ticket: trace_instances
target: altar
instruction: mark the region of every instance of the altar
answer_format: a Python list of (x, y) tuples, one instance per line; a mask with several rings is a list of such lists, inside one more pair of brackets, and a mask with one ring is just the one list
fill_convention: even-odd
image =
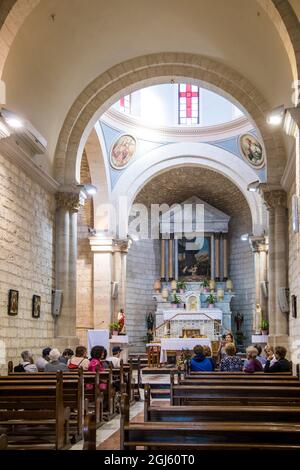
[(196, 345), (209, 346), (211, 349), (211, 341), (207, 338), (162, 338), (160, 344), (161, 351), (160, 354), (160, 362), (163, 363), (167, 362), (167, 351), (182, 351), (183, 349), (187, 350), (192, 351)]

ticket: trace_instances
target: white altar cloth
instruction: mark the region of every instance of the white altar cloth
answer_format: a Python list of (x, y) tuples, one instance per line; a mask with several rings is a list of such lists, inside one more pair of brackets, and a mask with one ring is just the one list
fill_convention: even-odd
[(190, 312), (184, 309), (171, 309), (163, 311), (163, 321), (174, 320), (178, 321), (187, 320), (208, 320), (208, 317), (214, 320), (220, 320), (222, 323), (222, 310), (215, 308), (203, 308), (198, 311)]
[(160, 347), (161, 347), (160, 360), (161, 363), (167, 362), (167, 350), (177, 351), (181, 351), (183, 349), (193, 350), (194, 346), (198, 345), (207, 346), (211, 347), (211, 342), (209, 338), (161, 338)]

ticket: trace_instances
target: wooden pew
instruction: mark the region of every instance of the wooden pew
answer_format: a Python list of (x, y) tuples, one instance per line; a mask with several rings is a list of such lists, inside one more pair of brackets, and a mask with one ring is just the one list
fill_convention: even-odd
[[(83, 450), (96, 450), (96, 428), (97, 430), (95, 412), (92, 412), (88, 411), (85, 415), (84, 419), (83, 434)], [(88, 404), (86, 402), (85, 404), (85, 408), (87, 408)]]
[(7, 435), (3, 434), (1, 435), (0, 436), (0, 450), (6, 450), (8, 445), (8, 442)]
[(211, 377), (218, 378), (222, 378), (225, 376), (230, 376), (233, 378), (237, 376), (258, 377), (267, 377), (271, 376), (280, 379), (284, 377), (287, 380), (292, 380), (299, 381), (299, 376), (293, 375), (292, 372), (271, 373), (267, 373), (262, 371), (260, 372), (256, 372), (253, 374), (247, 374), (243, 371), (231, 372), (222, 372), (218, 370), (213, 371), (209, 372), (191, 371), (190, 364), (188, 361), (184, 366), (184, 370), (178, 369), (179, 375), (184, 374), (185, 379), (188, 376), (197, 376), (205, 378)]
[(64, 404), (63, 397), (63, 380), (60, 375), (55, 382), (47, 383), (47, 382), (36, 384), (29, 382), (23, 384), (19, 381), (16, 383), (2, 381), (0, 385), (0, 429), (5, 431), (8, 438), (9, 448), (14, 449), (32, 448), (53, 449), (65, 449), (70, 447), (69, 430), (70, 408)]
[(120, 450), (128, 449), (133, 450), (139, 447), (146, 447), (148, 451), (150, 449), (165, 449), (218, 450), (222, 449), (231, 450), (248, 450), (252, 449), (285, 450), (300, 450), (300, 425), (296, 424), (276, 423), (271, 425), (268, 423), (242, 422), (244, 423), (226, 422), (168, 422), (168, 426), (163, 422), (129, 423), (129, 401), (128, 397), (125, 393), (122, 398), (121, 414), (120, 443)]
[(242, 422), (296, 423), (300, 424), (300, 407), (284, 406), (232, 406), (224, 404), (188, 406), (159, 406), (154, 403), (151, 404), (151, 396), (149, 384), (145, 384), (145, 390), (144, 413), (144, 421), (169, 422), (201, 422), (205, 421), (212, 422)]
[(203, 385), (174, 385), (171, 381), (170, 396), (170, 403), (173, 405), (186, 405), (205, 404), (213, 404), (213, 402), (232, 404), (266, 404), (284, 404), (300, 406), (300, 388), (291, 386), (286, 387), (271, 385), (267, 387), (261, 386), (251, 386), (245, 385), (229, 386), (225, 384), (207, 386)]
[(83, 399), (84, 395), (83, 386), (83, 376), (82, 372), (73, 374), (59, 372), (55, 373), (31, 373), (33, 374), (25, 373), (14, 373), (8, 376), (0, 376), (0, 388), (5, 384), (17, 387), (22, 387), (22, 385), (43, 386), (56, 384), (57, 377), (61, 377), (63, 385), (63, 400), (64, 406), (69, 406), (71, 413), (69, 424), (70, 428), (70, 434), (72, 437), (72, 443), (82, 439), (83, 415)]
[[(83, 392), (78, 392), (77, 399), (79, 408), (73, 407), (74, 410), (79, 409), (80, 416), (82, 414), (82, 400), (88, 397), (88, 407), (85, 411), (89, 410), (95, 412), (96, 422), (97, 428), (103, 425), (103, 396), (99, 388), (99, 373), (89, 372), (85, 372), (81, 369), (78, 370), (63, 372), (64, 381), (77, 379), (79, 376), (78, 388)], [(6, 378), (10, 378), (16, 380), (26, 381), (30, 380), (34, 381), (39, 380), (43, 381), (52, 379), (55, 380), (57, 373), (53, 372), (23, 373), (25, 372), (17, 373), (13, 372), (7, 377), (0, 376), (0, 382)], [(73, 438), (77, 441), (82, 434), (82, 430), (78, 429), (79, 434)], [(12, 370), (10, 366), (8, 370)]]

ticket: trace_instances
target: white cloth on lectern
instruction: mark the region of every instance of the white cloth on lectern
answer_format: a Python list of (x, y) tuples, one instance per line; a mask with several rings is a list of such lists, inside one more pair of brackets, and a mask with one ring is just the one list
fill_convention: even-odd
[(90, 352), (93, 346), (103, 346), (109, 353), (109, 330), (108, 330), (102, 329), (104, 330), (88, 330), (87, 335), (88, 333), (88, 355), (90, 358)]

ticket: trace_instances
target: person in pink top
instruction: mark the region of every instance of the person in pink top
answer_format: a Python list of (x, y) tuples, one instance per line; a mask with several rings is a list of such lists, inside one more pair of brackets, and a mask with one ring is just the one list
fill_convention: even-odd
[(246, 349), (247, 357), (247, 364), (243, 371), (246, 373), (252, 373), (259, 372), (263, 371), (263, 367), (261, 363), (257, 358), (258, 354), (258, 350), (255, 347), (251, 346)]
[[(96, 372), (96, 370), (99, 370), (99, 372), (104, 371), (106, 370), (102, 361), (104, 351), (104, 347), (102, 346), (94, 346), (91, 350), (91, 356), (89, 364), (88, 371), (92, 372)], [(104, 383), (100, 383), (99, 387), (101, 391), (102, 390), (106, 390), (108, 384)], [(90, 385), (92, 384), (86, 384), (88, 385), (86, 386)]]

